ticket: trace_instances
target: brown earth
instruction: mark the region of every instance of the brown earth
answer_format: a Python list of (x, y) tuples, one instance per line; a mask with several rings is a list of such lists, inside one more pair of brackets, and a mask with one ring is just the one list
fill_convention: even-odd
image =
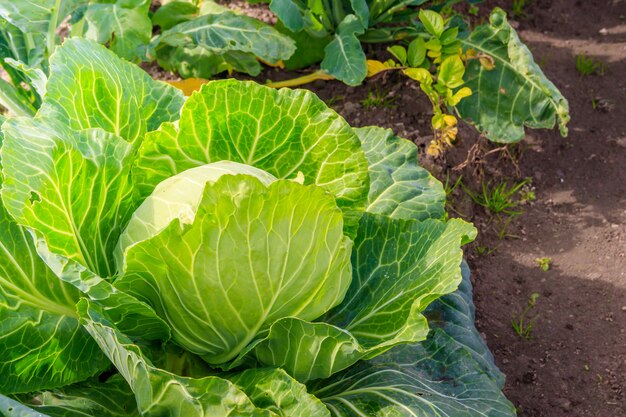
[[(555, 131), (530, 131), (522, 143), (484, 156), (488, 151), (499, 147), (482, 139), (468, 126), (461, 128), (462, 143), (434, 162), (423, 154), (422, 163), (443, 181), (463, 175), (463, 184), (476, 191), (482, 182), (518, 181), (530, 177), (537, 200), (523, 206), (525, 212), (513, 220), (506, 230), (510, 236), (500, 239), (492, 218), (481, 206), (475, 206), (460, 186), (453, 192), (452, 209), (478, 226), (481, 235), (466, 251), (473, 271), (478, 325), (495, 356), (497, 364), (507, 376), (505, 392), (523, 417), (626, 417), (626, 141), (626, 2), (622, 0), (605, 1), (535, 0), (525, 10), (527, 15), (514, 23), (547, 75), (569, 100), (572, 118), (569, 136), (564, 139)], [(388, 74), (354, 89), (335, 82), (318, 82), (310, 87), (355, 126), (376, 125), (392, 128), (398, 135), (414, 140), (423, 151), (431, 136), (429, 107), (415, 85), (396, 74)], [(530, 339), (519, 337), (510, 322), (521, 313), (532, 293), (538, 293), (537, 305), (528, 313), (530, 318), (537, 316)], [(604, 62), (604, 73), (583, 77), (575, 69), (575, 56), (581, 52)], [(369, 108), (363, 102), (370, 92), (387, 98), (387, 104)], [(510, 2), (492, 1), (479, 6), (483, 17), (495, 4), (509, 9)], [(536, 258), (551, 257), (552, 265), (548, 272), (541, 271)], [(462, 171), (451, 169), (466, 159), (471, 148), (476, 156)], [(274, 69), (265, 73), (262, 78), (282, 79), (288, 75)]]

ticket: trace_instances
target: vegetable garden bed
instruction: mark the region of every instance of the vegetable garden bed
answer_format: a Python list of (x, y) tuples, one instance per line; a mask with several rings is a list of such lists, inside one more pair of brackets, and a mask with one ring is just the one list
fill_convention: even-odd
[[(284, 61), (295, 51), (302, 58), (302, 38), (265, 25), (207, 2), (201, 7), (170, 3), (150, 14), (147, 5), (90, 4), (72, 15), (72, 33), (81, 35), (56, 46), (54, 31), (40, 32), (52, 60), (8, 61), (4, 102), (14, 114), (3, 125), (2, 163), (3, 237), (2, 312), (7, 316), (0, 339), (4, 354), (0, 362), (0, 410), (8, 415), (340, 416), (344, 415), (507, 416), (517, 412), (502, 393), (504, 378), (476, 327), (470, 275), (461, 247), (476, 238), (473, 226), (455, 217), (459, 207), (449, 205), (455, 189), (449, 181), (444, 186), (418, 165), (418, 153), (432, 171), (448, 151), (452, 162), (464, 148), (449, 150), (458, 134), (457, 117), (467, 119), (490, 140), (508, 143), (524, 138), (524, 127), (552, 127), (557, 121), (564, 135), (569, 118), (567, 102), (549, 81), (499, 9), (491, 14), (490, 21), (470, 32), (461, 20), (442, 18), (442, 8), (416, 14), (409, 32), (398, 38), (397, 26), (387, 26), (392, 60), (358, 60), (355, 45), (381, 35), (373, 4), (369, 21), (354, 1), (355, 15), (334, 10), (332, 19), (316, 14), (326, 33), (316, 34), (306, 13), (302, 22), (277, 7), (296, 3), (276, 1), (271, 7), (289, 30), (328, 39), (316, 78), (335, 78), (356, 85), (369, 75), (368, 85), (400, 85), (429, 99), (428, 116), (404, 114), (401, 128), (352, 127), (317, 96), (304, 90), (274, 89), (243, 80), (187, 81), (177, 86), (195, 91), (186, 99), (180, 90), (149, 78), (140, 68), (119, 58), (141, 61), (141, 53), (184, 75), (207, 76), (229, 69), (257, 74), (262, 62)], [(413, 96), (400, 92), (392, 101), (371, 88), (360, 104), (364, 109), (394, 108)], [(319, 81), (312, 86), (332, 105), (346, 111), (353, 99), (340, 98), (338, 92), (365, 94), (353, 87), (337, 87), (326, 93)], [(150, 28), (139, 25), (125, 33), (103, 18), (108, 13), (137, 22), (151, 15)], [(35, 29), (17, 18), (15, 6), (0, 5), (0, 11), (12, 25), (4, 34)], [(149, 46), (140, 34), (159, 26)], [(371, 120), (367, 112), (355, 111), (360, 126)], [(13, 58), (26, 60), (19, 49), (10, 48)], [(395, 134), (415, 138), (422, 149)], [(479, 157), (460, 165), (473, 169)], [(336, 51), (352, 51), (356, 56), (341, 57)], [(418, 129), (405, 118), (419, 117)], [(107, 43), (108, 49), (81, 36)], [(28, 51), (31, 34), (23, 38)]]

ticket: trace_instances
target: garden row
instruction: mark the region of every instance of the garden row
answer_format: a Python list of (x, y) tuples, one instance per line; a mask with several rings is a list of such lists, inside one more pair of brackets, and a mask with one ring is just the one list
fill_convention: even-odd
[[(9, 416), (387, 416), (512, 416), (516, 411), (501, 393), (503, 378), (475, 327), (469, 272), (461, 248), (476, 237), (473, 225), (446, 215), (444, 187), (417, 163), (417, 146), (379, 127), (354, 128), (307, 90), (275, 89), (248, 81), (224, 80), (207, 82), (187, 99), (178, 88), (151, 78), (134, 63), (150, 60), (183, 76), (210, 77), (227, 69), (258, 75), (262, 62), (298, 67), (321, 63), (313, 77), (334, 78), (354, 85), (382, 71), (401, 71), (418, 83), (433, 105), (434, 152), (453, 143), (457, 115), (470, 121), (493, 141), (520, 141), (526, 127), (552, 127), (557, 119), (564, 134), (568, 118), (566, 101), (537, 66), (500, 9), (493, 12), (489, 23), (470, 30), (460, 17), (444, 18), (445, 9), (420, 7), (424, 1), (312, 2), (273, 0), (269, 7), (280, 18), (275, 28), (211, 2), (169, 2), (152, 11), (147, 0), (108, 2), (61, 0), (12, 2), (0, 0), (0, 50), (9, 79), (0, 81), (0, 101), (8, 110), (2, 126), (0, 236), (0, 413)], [(367, 60), (360, 45), (365, 42), (387, 42), (393, 59), (386, 62)], [(71, 38), (59, 44), (58, 27), (69, 16)], [(302, 48), (316, 39), (319, 51)]]

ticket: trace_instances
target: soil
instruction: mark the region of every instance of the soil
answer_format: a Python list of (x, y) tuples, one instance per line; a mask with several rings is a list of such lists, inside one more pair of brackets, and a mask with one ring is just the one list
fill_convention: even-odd
[[(523, 15), (512, 22), (544, 71), (569, 101), (572, 119), (568, 138), (561, 138), (556, 130), (530, 130), (522, 143), (502, 148), (481, 138), (471, 126), (460, 126), (461, 143), (434, 161), (424, 153), (431, 138), (430, 108), (416, 84), (390, 71), (355, 88), (327, 80), (307, 85), (355, 126), (377, 125), (391, 128), (397, 135), (413, 140), (421, 149), (421, 163), (442, 180), (453, 184), (461, 175), (464, 186), (477, 192), (483, 183), (518, 182), (528, 178), (533, 182), (524, 188), (535, 193), (536, 199), (521, 206), (525, 213), (514, 217), (505, 229), (482, 207), (474, 204), (462, 186), (451, 192), (450, 213), (474, 222), (479, 229), (479, 238), (465, 251), (473, 272), (478, 327), (490, 346), (498, 366), (507, 376), (504, 393), (516, 406), (520, 417), (626, 417), (626, 9), (626, 0), (529, 0)], [(535, 321), (528, 338), (516, 334), (511, 321), (520, 316), (534, 292), (539, 295), (526, 317)], [(575, 68), (576, 55), (583, 53), (603, 63), (600, 73), (582, 77)], [(510, 11), (510, 1), (487, 1), (480, 4), (479, 22), (497, 5)], [(300, 75), (270, 68), (256, 80), (279, 80)], [(550, 270), (543, 272), (536, 259), (551, 258)], [(376, 106), (367, 105), (368, 96), (386, 98)], [(378, 49), (370, 49), (367, 56), (385, 55)]]
[[(514, 218), (506, 229), (506, 237), (499, 236), (502, 227), (482, 207), (475, 205), (460, 186), (452, 192), (451, 212), (477, 224), (480, 236), (466, 251), (473, 273), (478, 326), (495, 356), (496, 363), (507, 376), (504, 393), (516, 405), (520, 417), (626, 417), (626, 8), (626, 1), (534, 0), (525, 10), (526, 15), (513, 22), (546, 74), (569, 100), (572, 118), (569, 136), (562, 139), (556, 130), (529, 130), (524, 142), (503, 149), (479, 137), (470, 126), (462, 126), (459, 135), (463, 141), (441, 158), (432, 161), (423, 151), (420, 162), (444, 182), (448, 179), (453, 183), (461, 174), (465, 187), (477, 191), (482, 183), (518, 182), (529, 177), (533, 183), (525, 191), (534, 191), (537, 199), (522, 206), (524, 213)], [(355, 89), (336, 82), (318, 82), (308, 86), (355, 126), (376, 125), (392, 128), (397, 135), (413, 140), (424, 150), (431, 137), (429, 106), (415, 84), (395, 74), (388, 73)], [(536, 317), (528, 339), (517, 334), (510, 323), (524, 310), (532, 293), (538, 293), (536, 304), (528, 313), (528, 318)], [(604, 62), (603, 73), (582, 77), (575, 68), (575, 56), (582, 53)], [(260, 81), (282, 79), (295, 76), (279, 70), (265, 71)], [(493, 6), (510, 7), (510, 1), (491, 1), (480, 4), (481, 16), (486, 16)], [(387, 97), (384, 104), (369, 108), (365, 102), (369, 94)], [(551, 257), (551, 268), (544, 272), (535, 259)], [(474, 155), (463, 169), (456, 169), (469, 155)]]

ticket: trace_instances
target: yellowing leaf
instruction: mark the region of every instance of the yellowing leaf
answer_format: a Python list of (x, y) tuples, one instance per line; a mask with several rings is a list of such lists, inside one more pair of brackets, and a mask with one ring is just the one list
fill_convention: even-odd
[(443, 60), (439, 69), (438, 78), (438, 83), (450, 88), (455, 88), (461, 86), (463, 83), (463, 77), (465, 70), (463, 62), (459, 56), (455, 55), (456, 56), (451, 56)]
[(480, 55), (478, 59), (483, 68), (487, 71), (492, 71), (495, 67), (495, 63), (492, 57), (487, 55)]
[(446, 115), (443, 116), (443, 119), (446, 126), (452, 127), (456, 125), (457, 124), (457, 120), (455, 116), (446, 114)]
[(443, 147), (441, 143), (437, 141), (433, 140), (429, 143), (429, 145), (427, 149), (427, 154), (433, 157), (438, 157), (443, 151)]
[(431, 120), (432, 126), (435, 130), (440, 130), (444, 128), (445, 127), (444, 114), (440, 113), (434, 115)]
[(375, 60), (368, 60), (366, 61), (367, 69), (367, 77), (372, 77), (381, 72), (389, 68), (390, 68), (389, 61), (385, 63)]
[(471, 48), (469, 48), (465, 53), (466, 60), (467, 59), (472, 59), (477, 57), (478, 53), (475, 49)]
[(432, 76), (429, 71), (423, 68), (409, 68), (402, 71), (408, 77), (417, 81), (421, 83), (432, 83)]
[(204, 84), (208, 82), (208, 80), (201, 78), (187, 78), (187, 79), (176, 81), (165, 81), (169, 84), (181, 90), (185, 96), (190, 96), (194, 91), (198, 91)]
[(463, 87), (454, 94), (450, 99), (448, 104), (455, 106), (464, 98), (472, 95), (472, 90), (468, 87)]

